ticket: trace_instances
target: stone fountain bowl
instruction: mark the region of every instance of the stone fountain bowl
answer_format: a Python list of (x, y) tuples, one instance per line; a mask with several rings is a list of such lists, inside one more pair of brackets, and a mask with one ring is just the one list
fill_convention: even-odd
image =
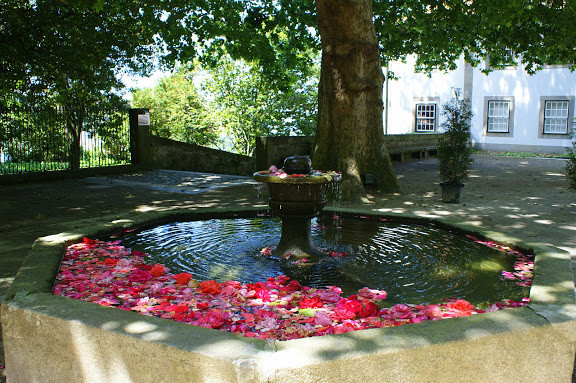
[(336, 172), (326, 172), (314, 171), (309, 174), (304, 174), (288, 175), (285, 173), (271, 173), (267, 171), (253, 173), (253, 179), (268, 185), (271, 200), (292, 202), (293, 201), (309, 202), (318, 201), (325, 201), (325, 195), (329, 185), (332, 183), (337, 182), (341, 179), (341, 174)]
[[(169, 212), (137, 214), (129, 220), (103, 221), (99, 224), (37, 239), (1, 305), (2, 332), (8, 381), (12, 383), (47, 382), (206, 382), (245, 383), (268, 382), (423, 382), (427, 381), (508, 382), (571, 382), (576, 341), (576, 313), (569, 253), (547, 245), (526, 242), (494, 231), (452, 221), (457, 228), (532, 251), (536, 256), (534, 280), (530, 295), (530, 306), (459, 318), (286, 341), (266, 341), (170, 321), (63, 297), (50, 295), (66, 245), (87, 236), (97, 238), (133, 226), (139, 227), (184, 219), (199, 214), (203, 217), (220, 217), (231, 212), (225, 209), (196, 209), (179, 216)], [(367, 211), (350, 211), (367, 215)]]
[(285, 173), (275, 173), (271, 174), (267, 171), (253, 173), (253, 180), (267, 184), (270, 195), (270, 205), (276, 212), (289, 210), (295, 214), (305, 214), (308, 212), (313, 215), (317, 214), (327, 204), (326, 193), (330, 184), (334, 182), (338, 182), (341, 178), (341, 174), (334, 172), (326, 172), (314, 171), (309, 174), (305, 174), (288, 175)]

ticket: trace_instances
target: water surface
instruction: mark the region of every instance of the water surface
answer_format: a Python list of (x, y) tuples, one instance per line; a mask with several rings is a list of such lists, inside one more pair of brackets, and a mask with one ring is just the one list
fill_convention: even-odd
[(527, 295), (527, 290), (501, 277), (501, 270), (513, 271), (514, 255), (476, 243), (465, 236), (425, 224), (412, 224), (355, 217), (335, 219), (328, 214), (313, 220), (312, 236), (316, 244), (327, 251), (346, 252), (346, 257), (332, 257), (328, 255), (314, 264), (297, 264), (273, 256), (263, 256), (260, 251), (267, 246), (274, 247), (280, 239), (281, 228), (279, 219), (268, 217), (225, 219), (212, 219), (197, 221), (177, 222), (129, 234), (123, 237), (123, 245), (149, 254), (148, 262), (165, 264), (173, 273), (191, 272), (196, 279), (236, 280), (245, 283), (253, 283), (284, 273), (304, 285), (319, 287), (333, 285), (341, 287), (346, 294), (352, 294), (363, 287), (388, 291), (387, 303), (436, 303), (448, 298), (468, 299), (473, 304), (504, 299), (518, 300)]

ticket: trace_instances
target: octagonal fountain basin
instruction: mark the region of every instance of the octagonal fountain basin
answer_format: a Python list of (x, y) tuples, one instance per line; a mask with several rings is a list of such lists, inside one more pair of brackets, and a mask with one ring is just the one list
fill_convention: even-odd
[[(39, 238), (34, 244), (2, 305), (2, 327), (8, 382), (333, 382), (357, 382), (362, 380), (379, 382), (468, 381), (534, 381), (569, 382), (572, 374), (576, 328), (572, 280), (569, 255), (558, 249), (511, 239), (500, 233), (475, 229), (474, 235), (493, 238), (530, 251), (537, 256), (529, 306), (458, 318), (283, 341), (262, 340), (148, 316), (51, 294), (65, 248), (83, 237), (101, 238), (129, 227), (143, 228), (172, 222), (199, 219), (232, 218), (235, 214), (244, 215), (246, 211), (229, 212), (215, 209), (181, 215), (140, 215), (131, 221), (104, 222), (100, 225)], [(453, 223), (460, 229), (471, 229), (464, 224)], [(319, 236), (318, 243), (323, 248), (325, 239)], [(343, 257), (335, 260), (341, 262), (352, 258)], [(280, 258), (271, 262), (291, 262)], [(345, 244), (352, 250), (354, 244)], [(321, 216), (318, 226), (323, 226)], [(348, 272), (343, 275), (353, 279)]]

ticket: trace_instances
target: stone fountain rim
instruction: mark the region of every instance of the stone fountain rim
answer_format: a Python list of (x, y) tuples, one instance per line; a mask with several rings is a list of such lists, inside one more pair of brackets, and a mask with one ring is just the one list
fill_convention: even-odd
[[(235, 334), (221, 332), (101, 306), (91, 303), (51, 295), (52, 287), (66, 246), (81, 240), (83, 236), (95, 237), (107, 235), (119, 230), (199, 217), (253, 213), (261, 212), (261, 209), (248, 208), (230, 209), (208, 208), (179, 212), (156, 212), (140, 214), (131, 219), (111, 221), (37, 239), (8, 292), (2, 305), (3, 329), (8, 333), (11, 327), (8, 321), (11, 313), (24, 309), (28, 316), (34, 313), (40, 318), (68, 321), (75, 326), (85, 326), (105, 332), (111, 336), (134, 338), (157, 345), (170, 347), (230, 362), (236, 365), (245, 360), (262, 375), (283, 371), (330, 361), (354, 359), (433, 347), (460, 342), (475, 342), (492, 337), (510, 338), (507, 334), (552, 332), (576, 343), (576, 311), (572, 288), (566, 286), (566, 280), (571, 281), (570, 256), (567, 252), (556, 248), (509, 237), (502, 233), (457, 221), (432, 219), (411, 214), (384, 214), (364, 209), (338, 209), (346, 213), (397, 218), (445, 225), (521, 249), (530, 250), (536, 255), (534, 282), (530, 293), (531, 303), (526, 307), (446, 320), (396, 327), (358, 331), (351, 333), (273, 342), (248, 338)], [(129, 323), (144, 323), (155, 328), (167, 329), (168, 338), (155, 340), (146, 332), (128, 332)], [(222, 341), (222, 348), (205, 346), (206, 338), (212, 343)], [(345, 348), (347, 352), (334, 352)], [(327, 207), (328, 212), (338, 213)], [(110, 323), (120, 324), (111, 327)], [(197, 345), (201, 340), (203, 347)]]
[(341, 179), (341, 174), (334, 172), (314, 172), (314, 173), (301, 176), (288, 175), (284, 173), (280, 176), (267, 173), (265, 171), (261, 172), (255, 172), (252, 177), (256, 181), (265, 183), (286, 184), (324, 184), (333, 182)]

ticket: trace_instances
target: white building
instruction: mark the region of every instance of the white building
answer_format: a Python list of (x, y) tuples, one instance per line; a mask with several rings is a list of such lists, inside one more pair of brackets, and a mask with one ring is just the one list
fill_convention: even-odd
[(384, 116), (385, 134), (395, 134), (441, 132), (439, 126), (442, 121), (441, 113), (442, 107), (453, 95), (452, 87), (461, 89), (464, 96), (471, 99), (473, 114), (471, 132), (471, 139), (475, 147), (486, 150), (534, 152), (549, 153), (554, 152), (561, 153), (571, 145), (570, 134), (575, 123), (576, 72), (571, 72), (568, 67), (558, 66), (546, 67), (532, 76), (528, 75), (521, 66), (495, 70), (487, 75), (460, 60), (457, 70), (449, 72), (435, 71), (430, 75), (414, 72), (415, 58), (409, 58), (406, 63), (396, 62), (390, 63), (389, 70), (400, 79), (387, 81), (384, 92), (385, 106)]

